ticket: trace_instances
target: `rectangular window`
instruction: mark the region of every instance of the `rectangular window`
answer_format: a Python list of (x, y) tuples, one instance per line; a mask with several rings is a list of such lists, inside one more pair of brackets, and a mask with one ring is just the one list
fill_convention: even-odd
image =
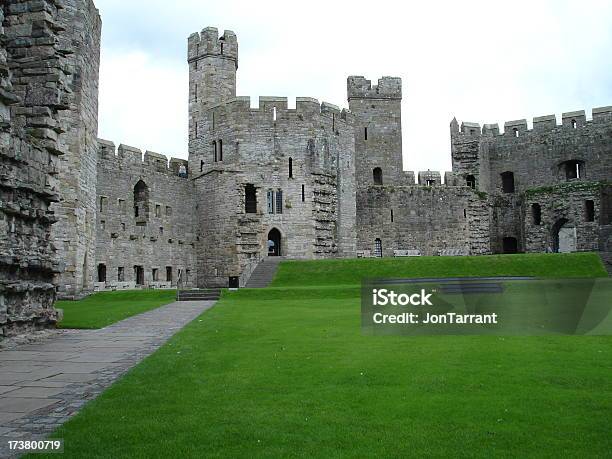
[(107, 201), (107, 197), (100, 197), (100, 213), (104, 213), (106, 210)]
[(282, 214), (283, 212), (283, 194), (282, 190), (278, 190), (276, 193), (276, 209), (275, 209), (277, 214)]
[(595, 213), (594, 202), (593, 200), (586, 200), (585, 203), (585, 220), (588, 222), (593, 222), (595, 217)]
[(168, 206), (166, 206), (166, 216), (171, 216), (172, 214), (172, 207)]
[(126, 209), (126, 205), (125, 200), (121, 199), (119, 199), (118, 202), (118, 206), (119, 210), (121, 213), (125, 213)]
[(117, 280), (120, 282), (124, 282), (125, 276), (125, 274), (124, 267), (118, 267), (117, 276)]
[(368, 129), (366, 126), (364, 129), (364, 140), (366, 140), (367, 142), (368, 138)]
[(105, 222), (106, 221), (102, 220), (100, 222), (101, 231), (102, 229), (104, 232), (105, 228)]
[(302, 202), (305, 202), (305, 187), (306, 186), (302, 185), (301, 190), (301, 196)]
[(245, 187), (245, 213), (257, 213), (257, 200), (256, 189), (253, 184), (247, 184)]
[(274, 214), (274, 191), (272, 190), (268, 190), (267, 193), (267, 210), (268, 214)]
[(155, 208), (155, 216), (159, 218), (160, 216), (161, 218), (161, 205), (156, 205)]

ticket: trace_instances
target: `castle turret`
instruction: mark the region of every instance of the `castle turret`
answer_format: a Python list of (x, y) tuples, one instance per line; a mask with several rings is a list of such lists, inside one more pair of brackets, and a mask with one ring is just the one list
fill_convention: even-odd
[(378, 80), (378, 85), (372, 86), (371, 81), (361, 76), (350, 76), (347, 85), (349, 107), (355, 116), (355, 140), (357, 187), (364, 187), (374, 185), (401, 184), (403, 175), (401, 116), (402, 84), (400, 78), (390, 77), (384, 77)]

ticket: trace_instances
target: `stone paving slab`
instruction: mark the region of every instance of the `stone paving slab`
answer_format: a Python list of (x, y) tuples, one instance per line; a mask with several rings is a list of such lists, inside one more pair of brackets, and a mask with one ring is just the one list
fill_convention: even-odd
[(0, 457), (13, 457), (8, 449), (8, 441), (17, 439), (30, 440), (42, 439), (79, 411), (89, 400), (93, 399), (136, 364), (156, 350), (173, 335), (203, 312), (212, 307), (215, 302), (205, 301), (173, 303), (124, 320), (101, 330), (65, 330), (42, 339), (39, 343), (25, 344), (0, 352)]

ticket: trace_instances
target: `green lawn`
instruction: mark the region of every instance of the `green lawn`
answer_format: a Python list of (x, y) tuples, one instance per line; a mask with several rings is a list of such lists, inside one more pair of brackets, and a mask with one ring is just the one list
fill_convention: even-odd
[(124, 319), (175, 301), (176, 291), (172, 290), (130, 290), (128, 291), (106, 292), (97, 293), (79, 301), (58, 301), (54, 307), (64, 310), (64, 317), (59, 326), (63, 328), (94, 329), (99, 329)]
[[(199, 317), (57, 431), (53, 436), (65, 439), (65, 457), (263, 457), (535, 457), (607, 457), (612, 449), (610, 426), (612, 419), (612, 337), (539, 337), (437, 336), (433, 337), (363, 336), (360, 329), (359, 278), (365, 272), (377, 275), (508, 275), (512, 274), (602, 276), (601, 263), (594, 257), (582, 254), (577, 256), (503, 257), (460, 259), (360, 260), (283, 264), (273, 289), (229, 291), (214, 308)], [(301, 271), (303, 286), (294, 287)], [(468, 271), (457, 272), (458, 266), (471, 267)]]

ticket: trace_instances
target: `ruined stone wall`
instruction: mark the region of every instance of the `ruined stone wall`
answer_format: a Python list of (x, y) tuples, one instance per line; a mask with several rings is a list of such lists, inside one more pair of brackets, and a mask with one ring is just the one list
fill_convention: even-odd
[(358, 250), (368, 252), (372, 255), (375, 253), (375, 239), (380, 239), (382, 243), (383, 256), (394, 256), (395, 250), (418, 250), (423, 256), (439, 255), (441, 251), (452, 252), (464, 255), (490, 254), (489, 239), (489, 211), (487, 202), (471, 189), (467, 187), (412, 185), (414, 186), (370, 186), (365, 193), (358, 194), (357, 206)]
[(64, 28), (59, 37), (64, 47), (70, 50), (67, 61), (72, 73), (70, 87), (74, 95), (71, 104), (64, 113), (67, 129), (64, 140), (67, 146), (66, 154), (61, 157), (57, 176), (61, 184), (60, 200), (53, 208), (60, 221), (52, 229), (54, 243), (65, 268), (55, 281), (58, 285), (59, 296), (65, 298), (77, 298), (92, 291), (94, 271), (96, 239), (96, 175), (98, 116), (98, 93), (101, 21), (98, 11), (91, 0), (63, 0), (64, 7), (58, 16), (59, 24)]
[[(190, 157), (191, 172), (195, 180), (200, 205), (198, 226), (200, 241), (199, 260), (202, 265), (200, 284), (205, 285), (227, 285), (229, 277), (241, 275), (251, 262), (267, 255), (268, 234), (274, 227), (282, 233), (281, 254), (292, 258), (320, 258), (355, 255), (354, 224), (355, 218), (354, 154), (353, 129), (349, 113), (329, 104), (321, 104), (311, 98), (297, 98), (296, 109), (287, 109), (287, 98), (261, 97), (258, 109), (250, 108), (250, 99), (241, 97), (208, 110), (203, 120), (196, 146)], [(247, 213), (245, 207), (245, 188), (248, 183), (257, 189), (257, 213)], [(269, 211), (267, 199), (269, 190), (275, 193), (282, 191), (282, 207)]]
[(66, 59), (67, 51), (57, 35), (61, 29), (58, 19), (60, 3), (54, 0), (35, 1), (4, 1), (0, 6), (0, 339), (9, 335), (52, 325), (58, 320), (58, 314), (53, 307), (55, 288), (51, 282), (55, 273), (60, 270), (50, 238), (51, 226), (56, 220), (50, 207), (51, 203), (59, 200), (59, 184), (57, 179), (58, 157), (67, 151), (60, 135), (66, 130), (65, 111), (71, 107), (70, 74)]
[[(98, 156), (97, 199), (97, 241), (95, 274), (94, 283), (99, 287), (134, 288), (137, 282), (135, 266), (141, 266), (144, 272), (143, 286), (156, 286), (165, 287), (176, 286), (179, 272), (182, 271), (186, 286), (194, 286), (197, 278), (195, 254), (194, 214), (196, 207), (193, 181), (179, 175), (181, 166), (187, 166), (187, 161), (173, 158), (168, 162), (166, 156), (151, 152), (143, 153), (135, 148), (121, 144), (116, 152), (113, 142), (100, 140)], [(135, 195), (135, 186), (142, 181), (146, 187), (146, 202), (138, 202), (139, 197)], [(139, 206), (138, 217), (135, 213), (135, 206)]]
[[(503, 134), (497, 124), (485, 124), (482, 129), (478, 123), (463, 123), (460, 128), (455, 119), (451, 124), (453, 172), (466, 184), (470, 175), (474, 177), (476, 189), (488, 194), (491, 211), (491, 245), (494, 252), (504, 252), (503, 238), (517, 238), (519, 251), (539, 251), (554, 248), (555, 226), (561, 219), (568, 219), (568, 224), (576, 227), (576, 250), (599, 250), (598, 233), (602, 231), (599, 224), (585, 221), (585, 201), (593, 200), (595, 208), (595, 222), (600, 221), (601, 193), (587, 192), (584, 187), (598, 187), (612, 178), (612, 106), (593, 109), (591, 121), (587, 119), (584, 111), (563, 113), (561, 125), (557, 125), (556, 117), (552, 115), (534, 118), (532, 130), (528, 129), (526, 120), (505, 122)], [(528, 215), (533, 204), (541, 204), (543, 222), (534, 228)], [(508, 172), (513, 174), (514, 192), (504, 192), (502, 174)], [(530, 198), (536, 195), (542, 196), (542, 203), (536, 203)]]

